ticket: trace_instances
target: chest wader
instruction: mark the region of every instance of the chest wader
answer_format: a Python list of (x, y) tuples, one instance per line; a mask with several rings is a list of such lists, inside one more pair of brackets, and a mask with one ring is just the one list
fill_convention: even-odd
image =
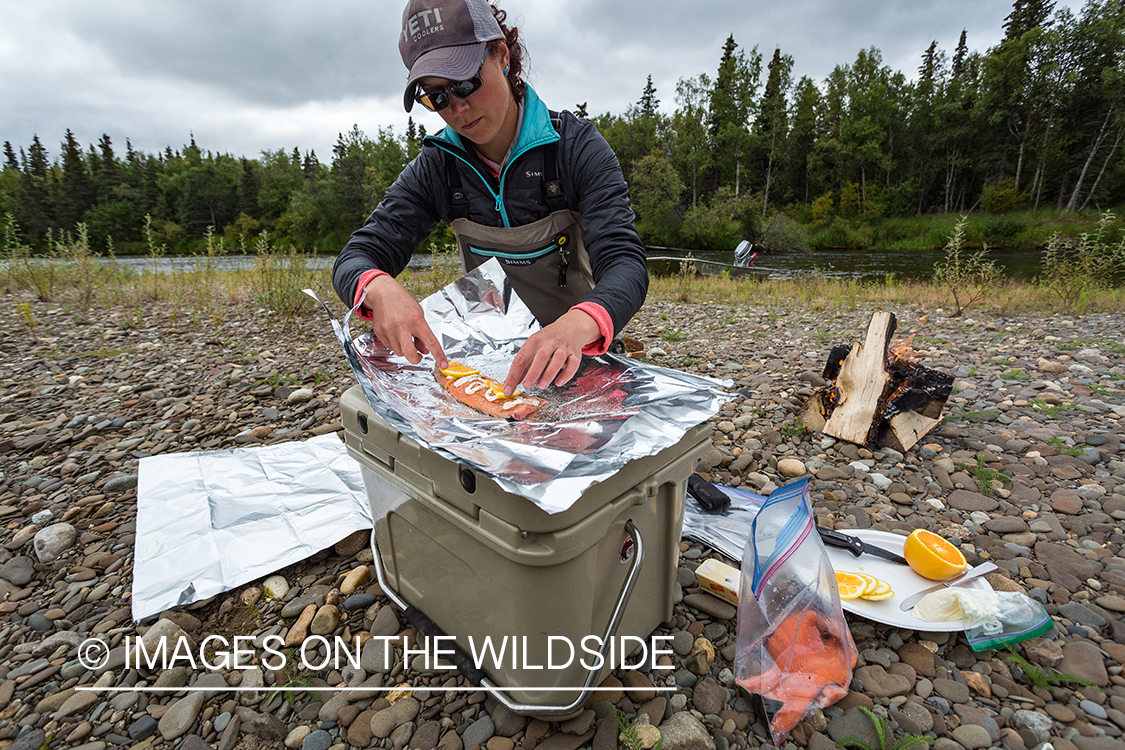
[(578, 214), (568, 208), (558, 175), (556, 143), (543, 148), (543, 180), (544, 200), (550, 212), (548, 216), (529, 224), (516, 227), (493, 227), (470, 221), (467, 217), (469, 207), (456, 166), (456, 157), (446, 152), (446, 173), (454, 219), (451, 224), (465, 271), (470, 271), (495, 257), (502, 267), (511, 286), (543, 327), (552, 323), (575, 305), (584, 300), (594, 285), (589, 257), (583, 244)]

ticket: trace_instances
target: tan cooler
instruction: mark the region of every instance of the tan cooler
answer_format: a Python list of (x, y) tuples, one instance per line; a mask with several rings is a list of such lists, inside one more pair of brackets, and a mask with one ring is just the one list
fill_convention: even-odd
[[(710, 424), (696, 425), (675, 445), (653, 456), (631, 461), (609, 479), (593, 486), (567, 511), (551, 515), (527, 499), (504, 491), (491, 479), (420, 445), (374, 414), (358, 385), (346, 392), (340, 405), (348, 452), (360, 462), (373, 517), (376, 564), (384, 590), (421, 632), (452, 635), (471, 663), (489, 635), (495, 654), (505, 644), (504, 660), (498, 667), (491, 653), (482, 665), (483, 675), (468, 664), (467, 675), (475, 683), (495, 688), (494, 694), (512, 710), (539, 715), (566, 715), (581, 707), (584, 688), (598, 684), (610, 670), (608, 662), (597, 670), (599, 645), (611, 640), (618, 658), (623, 635), (630, 651), (642, 641), (651, 649), (653, 630), (671, 618), (686, 482), (697, 458), (710, 448)], [(565, 666), (571, 646), (575, 657)], [(655, 645), (668, 651), (669, 641)]]

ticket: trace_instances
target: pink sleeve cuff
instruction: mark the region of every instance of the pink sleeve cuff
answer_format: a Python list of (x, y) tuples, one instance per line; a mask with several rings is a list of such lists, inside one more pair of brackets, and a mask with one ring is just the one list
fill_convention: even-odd
[(611, 318), (606, 310), (598, 304), (591, 302), (582, 302), (571, 308), (583, 311), (592, 317), (598, 324), (601, 334), (601, 338), (585, 346), (582, 350), (582, 354), (592, 356), (600, 355), (607, 352), (614, 336), (614, 330)]
[[(373, 280), (379, 276), (390, 275), (384, 271), (377, 269), (372, 269), (363, 273), (360, 277), (356, 286), (355, 295), (353, 301), (353, 307), (358, 304), (363, 298), (366, 286)], [(365, 307), (360, 307), (356, 314), (363, 319), (368, 320), (372, 320), (372, 314), (371, 310)]]

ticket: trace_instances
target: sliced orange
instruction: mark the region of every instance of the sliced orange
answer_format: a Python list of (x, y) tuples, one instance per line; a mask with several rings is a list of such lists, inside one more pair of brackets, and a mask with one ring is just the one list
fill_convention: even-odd
[(876, 579), (878, 584), (873, 590), (865, 592), (865, 597), (870, 598), (873, 596), (880, 596), (891, 590), (891, 584), (888, 583), (880, 579)]
[(855, 573), (866, 581), (866, 585), (863, 594), (860, 596), (865, 596), (876, 590), (882, 582), (875, 577), (864, 573)]
[(867, 582), (860, 574), (842, 571), (835, 571), (835, 575), (840, 597), (843, 600), (855, 599), (860, 597), (867, 586)]
[(479, 370), (470, 367), (458, 362), (450, 361), (447, 367), (440, 371), (448, 377), (457, 378), (479, 374)]
[(922, 529), (917, 529), (908, 536), (904, 544), (903, 554), (911, 568), (920, 575), (931, 580), (946, 580), (963, 571), (967, 566), (966, 558), (954, 545), (936, 534)]
[(889, 586), (886, 590), (881, 592), (875, 593), (864, 594), (862, 598), (869, 601), (878, 601), (888, 599), (894, 597), (895, 593)]

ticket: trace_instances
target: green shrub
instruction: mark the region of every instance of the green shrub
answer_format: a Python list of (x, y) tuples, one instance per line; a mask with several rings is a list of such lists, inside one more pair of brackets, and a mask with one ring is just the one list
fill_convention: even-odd
[(881, 201), (883, 205), (885, 215), (889, 217), (907, 217), (916, 213), (918, 206), (919, 188), (916, 180), (912, 178), (902, 183), (898, 183), (885, 187), (882, 191)]
[(868, 238), (853, 228), (845, 221), (838, 216), (829, 227), (819, 232), (809, 239), (808, 244), (810, 249), (844, 248), (851, 249), (859, 249), (869, 245)]
[(689, 209), (680, 228), (683, 246), (733, 250), (742, 239), (756, 240), (760, 232), (757, 216), (761, 209), (760, 204), (748, 192), (736, 197), (728, 187), (721, 187), (707, 204), (701, 203)]
[(985, 247), (975, 253), (963, 253), (965, 218), (963, 216), (954, 227), (954, 231), (947, 244), (945, 257), (934, 265), (933, 280), (935, 285), (946, 288), (952, 295), (956, 309), (954, 315), (959, 316), (973, 304), (989, 295), (1001, 275), (994, 262), (987, 259), (987, 248)]
[(833, 193), (830, 191), (813, 200), (810, 207), (811, 217), (814, 222), (821, 222), (826, 221), (832, 216), (834, 205)]
[(1063, 239), (1056, 233), (1049, 241), (1042, 257), (1043, 270), (1040, 280), (1041, 285), (1053, 292), (1056, 300), (1064, 309), (1077, 312), (1083, 310), (1088, 304), (1088, 293), (1113, 287), (1115, 275), (1125, 273), (1125, 230), (1121, 231), (1120, 239), (1114, 245), (1112, 236), (1115, 217), (1112, 211), (1107, 211), (1102, 214), (1095, 232), (1082, 234), (1077, 244)]
[(994, 244), (1007, 245), (1013, 244), (1017, 237), (1026, 230), (1026, 225), (1021, 221), (1008, 217), (1000, 217), (984, 225), (983, 232), (985, 238)]
[(24, 288), (34, 291), (39, 301), (48, 302), (54, 298), (55, 288), (60, 281), (59, 269), (53, 261), (56, 248), (52, 235), (48, 232), (48, 243), (46, 256), (33, 256), (33, 248), (22, 240), (15, 218), (10, 213), (5, 216), (3, 239), (3, 257), (7, 270), (7, 287), (12, 288)]
[(982, 193), (981, 204), (984, 211), (990, 213), (1008, 213), (1014, 211), (1024, 198), (1018, 192), (1014, 178), (1010, 177), (995, 183), (991, 183), (985, 186)]
[(315, 303), (301, 291), (309, 287), (314, 287), (323, 282), (323, 272), (308, 269), (308, 256), (300, 253), (291, 245), (287, 248), (271, 243), (267, 232), (262, 232), (255, 245), (256, 263), (251, 275), (251, 284), (256, 300), (260, 306), (286, 326), (291, 325), (305, 313)]
[(772, 251), (787, 252), (804, 252), (808, 250), (808, 239), (803, 228), (784, 214), (778, 213), (769, 219), (759, 237), (759, 243)]

